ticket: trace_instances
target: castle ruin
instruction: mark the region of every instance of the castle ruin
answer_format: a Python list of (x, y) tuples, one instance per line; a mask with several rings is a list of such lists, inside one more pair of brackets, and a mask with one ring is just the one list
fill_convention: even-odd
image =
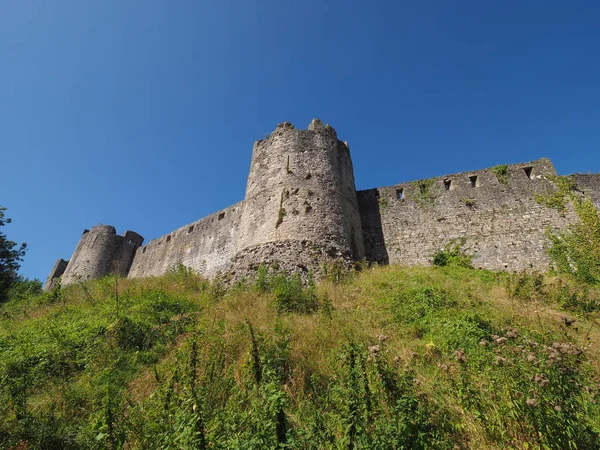
[[(289, 122), (279, 124), (268, 138), (255, 142), (244, 200), (143, 245), (143, 237), (130, 230), (120, 237), (112, 226), (100, 225), (85, 230), (70, 260), (57, 260), (44, 287), (49, 290), (60, 278), (63, 285), (115, 273), (128, 278), (162, 275), (180, 263), (211, 278), (220, 273), (236, 278), (252, 273), (261, 263), (274, 264), (289, 272), (313, 272), (318, 275), (324, 264), (337, 263), (350, 264), (359, 260), (382, 264), (430, 264), (434, 253), (456, 238), (465, 238), (465, 251), (472, 254), (474, 267), (496, 270), (546, 270), (548, 266), (546, 229), (561, 230), (578, 220), (572, 209), (558, 210), (545, 205), (538, 199), (556, 192), (554, 167), (548, 159), (450, 175), (356, 192), (349, 144), (338, 140), (335, 129), (315, 118), (306, 130), (295, 129)], [(597, 205), (600, 200), (600, 175), (572, 175), (579, 191), (591, 197)]]

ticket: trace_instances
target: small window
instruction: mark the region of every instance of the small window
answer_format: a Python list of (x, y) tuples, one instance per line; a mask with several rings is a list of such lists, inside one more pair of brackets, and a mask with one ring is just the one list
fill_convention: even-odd
[(148, 249), (145, 247), (143, 247), (142, 252), (143, 255), (146, 251)]
[(225, 217), (225, 212), (223, 212), (219, 214), (218, 218), (219, 222), (221, 220)]
[(532, 179), (532, 167), (526, 167), (525, 166), (524, 171), (526, 175), (529, 179)]
[(170, 242), (171, 238), (170, 234), (168, 237), (167, 235), (166, 241), (167, 243)]
[(444, 180), (444, 187), (446, 191), (450, 190), (452, 187), (452, 180), (448, 179)]
[(188, 229), (188, 234), (192, 232), (193, 232), (194, 228), (193, 224), (192, 227), (191, 225)]
[(479, 186), (478, 177), (477, 175), (474, 175), (469, 177), (471, 187), (477, 187)]
[(402, 188), (396, 190), (396, 195), (398, 199), (403, 199), (404, 197), (404, 189)]

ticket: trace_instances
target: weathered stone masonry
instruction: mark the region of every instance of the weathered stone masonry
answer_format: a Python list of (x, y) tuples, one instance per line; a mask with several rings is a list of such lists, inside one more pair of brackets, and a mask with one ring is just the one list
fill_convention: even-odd
[[(297, 130), (289, 123), (280, 124), (268, 138), (254, 144), (245, 200), (143, 245), (143, 237), (130, 231), (119, 237), (112, 226), (101, 225), (85, 231), (70, 261), (58, 260), (48, 278), (46, 288), (50, 288), (60, 277), (64, 285), (114, 273), (130, 277), (143, 277), (163, 274), (180, 263), (210, 277), (220, 273), (236, 277), (250, 273), (261, 263), (277, 263), (282, 269), (292, 272), (320, 271), (323, 264), (338, 261), (348, 263), (365, 258), (373, 263), (429, 264), (435, 252), (457, 238), (466, 238), (465, 248), (474, 255), (473, 263), (478, 267), (499, 270), (546, 269), (549, 263), (545, 250), (547, 228), (562, 230), (577, 219), (571, 208), (562, 212), (537, 203), (536, 197), (554, 192), (556, 188), (551, 179), (557, 174), (550, 161), (544, 158), (533, 162), (450, 175), (357, 192), (348, 143), (338, 140), (335, 130), (315, 118), (307, 130)], [(600, 176), (577, 174), (572, 177), (580, 191), (600, 205)]]

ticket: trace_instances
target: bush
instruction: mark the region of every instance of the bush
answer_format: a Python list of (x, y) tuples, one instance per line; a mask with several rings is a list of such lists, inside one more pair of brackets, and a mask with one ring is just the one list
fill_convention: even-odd
[(311, 273), (309, 273), (305, 287), (299, 274), (295, 274), (291, 276), (277, 270), (269, 271), (268, 266), (262, 265), (258, 269), (254, 289), (260, 293), (271, 293), (275, 295), (274, 304), (278, 312), (283, 313), (295, 313), (306, 314), (316, 311), (319, 307), (319, 301), (316, 293), (315, 286)]
[(438, 266), (450, 266), (457, 267), (472, 268), (472, 255), (468, 255), (462, 250), (466, 242), (466, 238), (459, 238), (453, 240), (443, 249), (435, 253), (433, 257), (433, 265)]
[(595, 283), (600, 281), (600, 216), (590, 198), (583, 200), (574, 199), (574, 206), (579, 222), (570, 226), (566, 231), (555, 234), (547, 230), (547, 235), (551, 244), (547, 252), (552, 260), (557, 271), (571, 275), (581, 281), (588, 283)]

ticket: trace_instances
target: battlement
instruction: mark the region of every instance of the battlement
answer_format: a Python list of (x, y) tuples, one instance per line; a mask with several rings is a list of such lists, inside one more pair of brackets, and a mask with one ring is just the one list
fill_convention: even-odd
[[(550, 208), (537, 200), (557, 190), (553, 180), (557, 173), (549, 159), (543, 158), (532, 161), (440, 176), (356, 192), (349, 144), (339, 140), (335, 129), (315, 118), (305, 130), (296, 129), (290, 122), (279, 123), (269, 136), (254, 143), (244, 200), (143, 245), (143, 236), (128, 230), (120, 237), (111, 225), (98, 225), (84, 232), (70, 261), (58, 260), (45, 286), (52, 286), (60, 277), (65, 284), (115, 273), (131, 277), (161, 275), (181, 263), (211, 278), (220, 273), (236, 278), (250, 274), (262, 263), (277, 264), (283, 271), (318, 274), (324, 263), (350, 264), (365, 257), (371, 263), (430, 264), (434, 253), (456, 238), (463, 238), (476, 266), (496, 270), (543, 270), (548, 267), (546, 229), (561, 230), (578, 220), (571, 207), (561, 211)], [(570, 176), (579, 191), (600, 206), (600, 175), (577, 174)]]
[(549, 179), (556, 175), (556, 171), (550, 160), (545, 157), (534, 161), (508, 165), (502, 165), (489, 168), (439, 176), (432, 178), (401, 183), (388, 187), (378, 188), (379, 196), (411, 203), (436, 202), (446, 202), (450, 197), (461, 201), (471, 198), (486, 198), (491, 200), (504, 194), (511, 190), (511, 195), (519, 195), (530, 196), (532, 191), (542, 190), (546, 191), (549, 186)]
[(142, 236), (132, 231), (127, 231), (121, 236), (116, 234), (116, 229), (110, 225), (96, 225), (89, 230), (85, 229), (71, 259), (63, 270), (62, 279), (62, 284), (71, 284), (77, 281), (101, 277), (113, 273), (124, 277), (128, 275), (136, 250), (143, 242)]

